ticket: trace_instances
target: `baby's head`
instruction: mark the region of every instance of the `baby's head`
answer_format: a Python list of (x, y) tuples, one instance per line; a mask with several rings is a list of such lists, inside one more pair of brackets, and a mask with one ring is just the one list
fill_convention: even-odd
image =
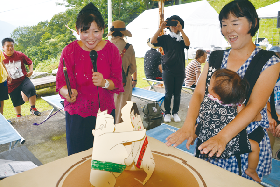
[(227, 69), (220, 69), (216, 71), (212, 75), (208, 89), (209, 94), (210, 94), (219, 99), (224, 104), (239, 104), (243, 103), (245, 99), (249, 89), (249, 84), (247, 80), (241, 78), (237, 73)]
[(76, 24), (76, 29), (79, 31), (85, 31), (89, 29), (91, 25), (92, 22), (96, 22), (97, 25), (100, 30), (103, 30), (105, 27), (105, 23), (103, 18), (97, 7), (95, 7), (93, 3), (89, 3), (80, 11), (77, 17)]

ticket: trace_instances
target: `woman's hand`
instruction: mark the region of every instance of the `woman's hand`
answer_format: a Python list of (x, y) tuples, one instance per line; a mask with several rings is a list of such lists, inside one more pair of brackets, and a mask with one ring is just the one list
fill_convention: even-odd
[(105, 83), (105, 81), (102, 74), (98, 72), (93, 72), (92, 77), (92, 81), (95, 86), (97, 86), (104, 87)]
[(280, 137), (280, 125), (278, 125), (275, 130), (275, 137)]
[(166, 138), (167, 142), (165, 144), (168, 146), (174, 145), (172, 146), (175, 147), (179, 145), (184, 141), (187, 140), (186, 148), (189, 149), (190, 149), (190, 145), (193, 145), (194, 141), (196, 138), (195, 132), (194, 128), (192, 128), (186, 125), (186, 126), (181, 128), (174, 133), (170, 135)]
[(162, 30), (168, 27), (167, 25), (166, 27), (167, 22), (165, 21), (163, 22), (162, 23), (160, 26), (159, 30)]
[(78, 93), (76, 89), (71, 89), (72, 94), (71, 95), (71, 99), (68, 92), (67, 86), (66, 85), (64, 86), (60, 89), (60, 94), (65, 98), (67, 102), (72, 103), (74, 103), (76, 100), (76, 96), (77, 98)]
[(177, 26), (176, 26), (179, 31), (182, 32), (182, 26), (179, 21), (178, 22)]
[(137, 82), (137, 81), (132, 80), (132, 88), (134, 88), (136, 86)]
[(208, 154), (209, 157), (211, 157), (215, 155), (216, 153), (216, 157), (220, 157), (222, 153), (225, 149), (227, 142), (223, 137), (219, 136), (219, 134), (215, 135), (217, 136), (214, 136), (206, 141), (207, 142), (202, 143), (198, 148), (199, 149), (201, 154)]

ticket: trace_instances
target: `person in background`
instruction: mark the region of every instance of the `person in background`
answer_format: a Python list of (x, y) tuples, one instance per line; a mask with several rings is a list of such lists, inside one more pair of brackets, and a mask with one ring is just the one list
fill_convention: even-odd
[[(269, 124), (268, 133), (270, 140), (272, 150), (273, 150), (276, 137), (278, 140), (280, 137), (280, 93), (280, 73), (277, 81), (273, 90), (273, 94), (272, 94), (268, 103), (267, 104), (267, 112)], [(280, 59), (280, 47), (276, 47), (274, 46), (270, 48), (270, 51), (274, 51), (278, 56)], [(280, 160), (280, 148), (279, 150), (275, 152), (275, 156), (274, 157), (279, 160)], [(274, 97), (274, 108), (272, 108), (273, 106), (271, 106), (272, 101), (270, 100)], [(275, 112), (274, 113), (274, 114), (271, 113)]]
[[(155, 46), (160, 46), (163, 48), (164, 54), (162, 62), (162, 67), (163, 71), (162, 76), (164, 82), (165, 90), (165, 96), (164, 105), (165, 111), (164, 122), (171, 122), (171, 99), (174, 94), (174, 99), (172, 111), (173, 118), (175, 122), (180, 122), (181, 120), (178, 114), (180, 105), (181, 93), (182, 86), (185, 76), (185, 56), (184, 49), (187, 48), (190, 44), (189, 38), (186, 35), (183, 30), (184, 28), (184, 22), (178, 15), (173, 15), (161, 24), (159, 28), (152, 38), (151, 43)], [(169, 28), (171, 32), (167, 35), (159, 36), (161, 32), (164, 28)], [(167, 22), (173, 21), (174, 25), (167, 26)]]
[[(18, 51), (14, 51), (14, 40), (11, 38), (4, 38), (2, 41), (2, 46), (4, 51), (4, 55), (5, 59), (3, 61), (9, 76), (12, 78), (11, 83), (8, 84), (8, 91), (12, 101), (17, 117), (21, 117), (21, 105), (28, 101), (31, 104), (30, 113), (34, 115), (40, 116), (42, 114), (35, 108), (36, 98), (36, 92), (35, 88), (33, 84), (29, 78), (33, 73), (33, 62), (24, 54)], [(28, 65), (29, 72), (26, 71), (25, 65)]]
[[(116, 93), (114, 97), (116, 109), (115, 114), (116, 114), (115, 123), (120, 123), (121, 121), (121, 109), (126, 105), (126, 101), (131, 101), (132, 95), (132, 85), (135, 86), (137, 82), (137, 74), (134, 74), (136, 71), (136, 64), (135, 53), (132, 45), (127, 43), (124, 39), (124, 37), (129, 36), (127, 37), (132, 37), (132, 35), (130, 31), (126, 30), (126, 26), (124, 22), (119, 20), (115, 20), (117, 21), (112, 22), (112, 26), (110, 29), (110, 33), (109, 31), (108, 36), (112, 36), (111, 41), (114, 45), (115, 44), (119, 51), (122, 57), (122, 67), (126, 76), (126, 83), (124, 87), (124, 92), (120, 93), (117, 96)], [(129, 46), (126, 50), (125, 47), (129, 45)], [(134, 75), (133, 80), (132, 79), (132, 74)]]
[[(122, 79), (121, 58), (117, 47), (109, 41), (102, 39), (105, 25), (104, 20), (99, 11), (92, 2), (83, 7), (77, 16), (76, 25), (76, 30), (80, 36), (80, 40), (75, 40), (64, 48), (62, 52), (58, 68), (58, 72), (56, 76), (56, 90), (64, 101), (64, 106), (66, 122), (66, 136), (68, 155), (71, 155), (88, 149), (92, 147), (94, 138), (92, 134), (92, 130), (95, 129), (96, 118), (98, 111), (105, 111), (109, 114), (115, 117), (114, 93), (123, 92)], [(63, 70), (63, 61), (65, 63), (71, 87), (71, 91), (69, 95), (66, 81)], [(97, 54), (97, 60), (93, 63), (90, 56), (95, 50)], [(96, 62), (97, 71), (95, 71), (93, 66)]]
[[(220, 53), (217, 51), (212, 52), (207, 63), (205, 65), (189, 104), (188, 112), (183, 126), (174, 133), (167, 137), (166, 146), (172, 145), (175, 147), (179, 145), (185, 140), (187, 140), (186, 146), (188, 149), (193, 142), (195, 134), (194, 132), (197, 118), (199, 113), (200, 106), (205, 94), (206, 88), (209, 84), (208, 73), (213, 73), (217, 68), (215, 64), (221, 68), (225, 68), (237, 72), (240, 77), (244, 77), (253, 58), (260, 53), (269, 58), (261, 68), (255, 84), (249, 82), (252, 90), (247, 104), (227, 126), (221, 130), (214, 136), (199, 146), (198, 149), (203, 157), (202, 159), (206, 160), (210, 163), (218, 166), (248, 179), (252, 179), (244, 172), (248, 167), (248, 154), (240, 154), (241, 164), (241, 169), (239, 171), (237, 158), (234, 156), (225, 159), (219, 158), (225, 149), (228, 142), (244, 129), (250, 134), (259, 127), (264, 129), (265, 134), (259, 145), (260, 150), (258, 166), (256, 171), (260, 179), (271, 173), (272, 160), (272, 156), (269, 138), (265, 130), (269, 125), (267, 117), (266, 106), (268, 99), (273, 89), (278, 77), (280, 69), (280, 59), (276, 56), (267, 51), (263, 51), (254, 44), (252, 39), (259, 27), (259, 19), (255, 8), (251, 2), (247, 0), (236, 0), (230, 2), (223, 7), (219, 15), (221, 31), (225, 38), (229, 41), (231, 48)], [(261, 121), (251, 121), (260, 113), (262, 117)]]
[(190, 62), (185, 69), (185, 73), (186, 77), (184, 81), (185, 82), (185, 86), (192, 87), (190, 88), (195, 88), (196, 86), (196, 84), (201, 73), (201, 64), (205, 63), (206, 59), (207, 59), (207, 55), (206, 51), (202, 50), (203, 49), (199, 49), (196, 51), (196, 55), (195, 59)]
[(4, 100), (9, 100), (8, 91), (7, 82), (11, 83), (11, 78), (7, 73), (7, 71), (5, 65), (4, 66), (3, 61), (5, 58), (1, 50), (0, 51), (0, 91), (0, 112), (3, 116)]
[(162, 56), (160, 52), (156, 50), (160, 47), (156, 47), (150, 43), (150, 37), (147, 41), (147, 45), (150, 47), (152, 47), (145, 53), (144, 60), (144, 69), (145, 75), (147, 79), (160, 80), (162, 80), (162, 67), (161, 62)]

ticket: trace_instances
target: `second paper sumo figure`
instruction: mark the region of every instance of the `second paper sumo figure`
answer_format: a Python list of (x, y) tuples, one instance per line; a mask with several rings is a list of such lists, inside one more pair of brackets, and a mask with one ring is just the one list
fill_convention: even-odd
[[(146, 131), (144, 128), (137, 130), (133, 130), (133, 123), (131, 120), (131, 108), (134, 103), (130, 102), (123, 108), (122, 113), (124, 122), (120, 123), (120, 127), (118, 124), (114, 125), (114, 118), (110, 115), (105, 112), (98, 112), (96, 126), (95, 130), (93, 130), (93, 134), (95, 138), (93, 147), (92, 156), (90, 179), (91, 184), (96, 187), (110, 187), (114, 186), (116, 182), (116, 178), (125, 170), (126, 166), (131, 165), (133, 161), (137, 160), (139, 168), (143, 168), (147, 175), (144, 183), (149, 179), (152, 174), (153, 170), (147, 172), (146, 165), (147, 161), (143, 160), (145, 155), (142, 154), (142, 157), (139, 157), (141, 148), (146, 150), (147, 146)], [(152, 162), (148, 162), (153, 166), (147, 168), (154, 168), (154, 163), (152, 157)], [(134, 142), (127, 147), (124, 145), (130, 142)], [(150, 153), (146, 156), (153, 155), (148, 147)], [(134, 155), (132, 159), (127, 157)], [(143, 146), (144, 141), (146, 144)], [(139, 142), (136, 145), (135, 142)], [(139, 154), (137, 153), (135, 151), (139, 152)], [(127, 131), (125, 128), (126, 125)], [(132, 152), (135, 152), (133, 155)]]

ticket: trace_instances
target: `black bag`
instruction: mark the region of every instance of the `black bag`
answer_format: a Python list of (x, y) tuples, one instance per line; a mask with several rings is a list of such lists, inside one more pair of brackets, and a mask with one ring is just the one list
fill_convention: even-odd
[[(122, 79), (123, 87), (126, 86), (127, 78), (129, 70), (129, 66), (128, 66), (126, 74), (123, 68), (122, 66)], [(131, 44), (127, 43), (126, 44), (123, 50), (120, 55), (122, 56), (120, 57), (123, 57), (126, 51), (129, 47)]]
[(158, 103), (154, 102), (155, 103), (150, 103), (146, 104), (143, 108), (144, 117), (143, 118), (143, 122), (144, 128), (148, 130), (151, 129), (152, 129), (160, 125), (163, 121), (163, 115), (161, 111), (161, 109)]

